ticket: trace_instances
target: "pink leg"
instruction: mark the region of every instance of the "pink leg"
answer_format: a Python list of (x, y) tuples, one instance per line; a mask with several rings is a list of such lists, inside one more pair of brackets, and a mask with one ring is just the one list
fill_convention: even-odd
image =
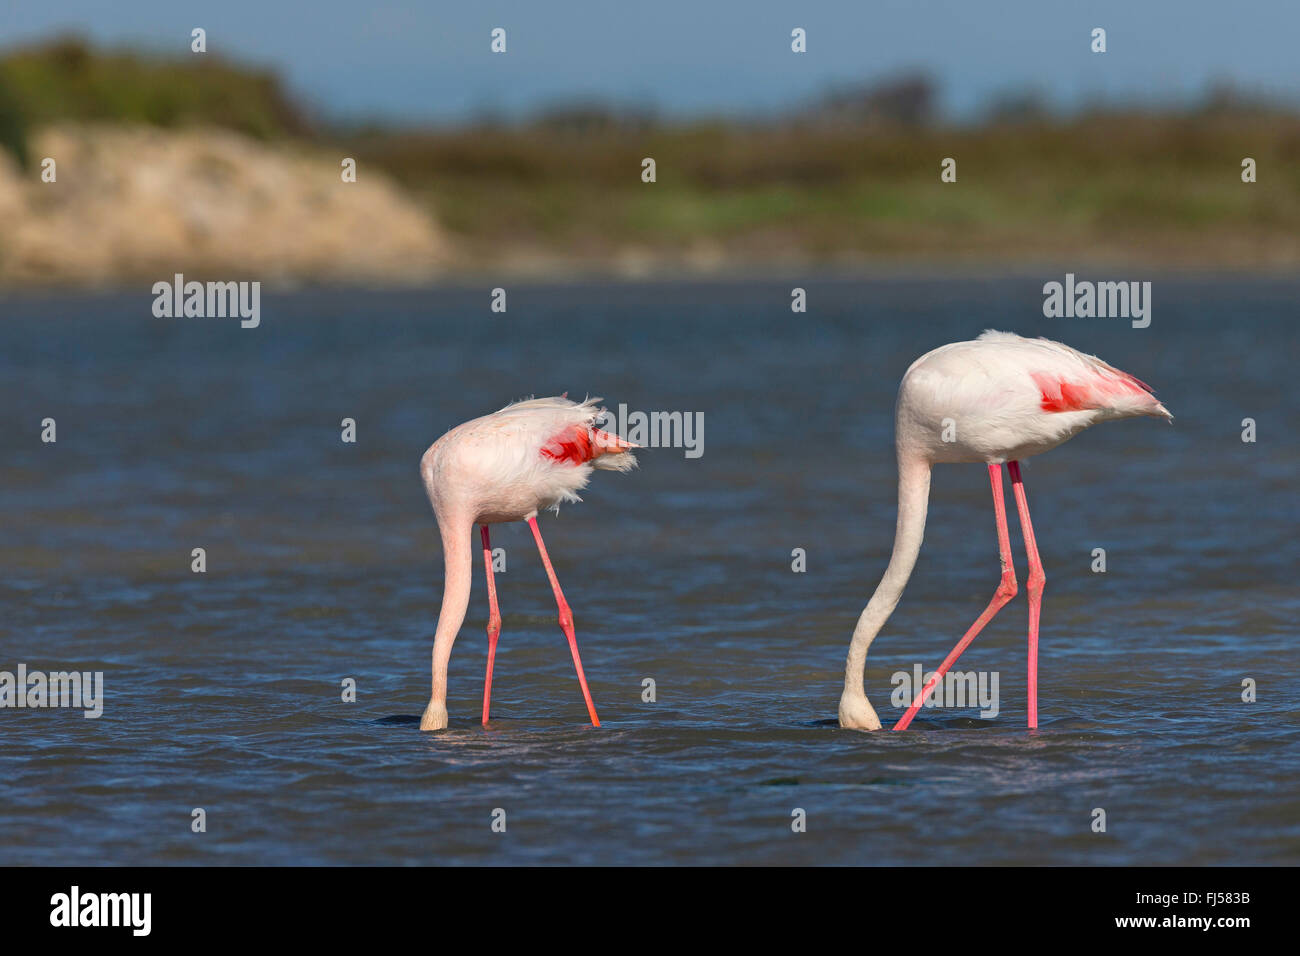
[(1017, 585), (1010, 548), (1000, 465), (992, 464), (988, 466), (993, 496), (1002, 571), (1001, 582), (987, 608), (971, 626), (916, 697), (907, 711), (894, 727), (895, 731), (906, 729), (936, 684), (940, 681), (960, 655), (1003, 606), (1017, 594)]
[(1018, 509), (1029, 566), (1029, 575), (1027, 583), (1029, 610), (1027, 699), (1028, 717), (1028, 727), (1035, 730), (1037, 726), (1037, 666), (1041, 600), (1046, 580), (1036, 543), (1018, 461), (1010, 461), (1008, 465)]
[(492, 553), (490, 543), (488, 526), (484, 523), (481, 527), (481, 539), (483, 548), (490, 613), (487, 625), (487, 633), (489, 642), (482, 715), (482, 722), (485, 726), (489, 721), (490, 697), (495, 656), (501, 621), (498, 606), (492, 563)]
[(577, 674), (592, 724), (599, 727), (600, 725), (586, 680), (578, 649), (571, 610), (563, 594), (551, 563), (534, 516), (527, 520), (531, 529), (555, 596), (559, 613), (559, 623), (569, 642)]

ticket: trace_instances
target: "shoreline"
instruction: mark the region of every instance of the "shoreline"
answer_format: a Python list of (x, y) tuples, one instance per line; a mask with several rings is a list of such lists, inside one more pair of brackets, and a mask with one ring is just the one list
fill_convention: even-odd
[[(779, 263), (705, 271), (658, 269), (632, 275), (602, 268), (573, 268), (558, 272), (478, 268), (445, 271), (437, 277), (373, 280), (350, 278), (335, 280), (278, 278), (258, 280), (266, 294), (275, 295), (320, 292), (468, 292), (508, 284), (523, 288), (561, 288), (577, 286), (650, 287), (670, 285), (734, 285), (744, 283), (810, 282), (844, 284), (871, 282), (905, 282), (948, 283), (994, 281), (1056, 282), (1069, 272), (1083, 279), (1095, 275), (1105, 279), (1140, 279), (1152, 281), (1300, 281), (1295, 267), (1248, 268), (1232, 265), (1205, 266), (1193, 265), (1155, 267), (1142, 264), (1055, 262), (1038, 265), (991, 263), (967, 266), (950, 263), (931, 265), (910, 262), (853, 267), (819, 264), (806, 269)], [(0, 302), (24, 299), (88, 298), (136, 295), (152, 303), (154, 282), (171, 280), (152, 276), (79, 283), (39, 282), (0, 284)], [(186, 279), (201, 281), (212, 279), (206, 270), (186, 274)]]

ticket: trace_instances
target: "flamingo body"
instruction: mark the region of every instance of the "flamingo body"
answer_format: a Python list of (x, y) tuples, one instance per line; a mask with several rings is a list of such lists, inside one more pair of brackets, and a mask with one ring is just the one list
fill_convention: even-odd
[(1100, 421), (1146, 415), (1171, 417), (1143, 382), (1099, 359), (1048, 339), (1029, 339), (1006, 332), (985, 331), (977, 340), (947, 344), (917, 359), (904, 375), (897, 404), (896, 438), (900, 452), (936, 463), (967, 462), (1003, 463), (1047, 452)]
[(571, 610), (565, 600), (536, 523), (538, 512), (578, 500), (595, 468), (625, 472), (636, 465), (632, 444), (595, 427), (605, 416), (596, 399), (574, 402), (564, 396), (526, 400), (455, 427), (435, 442), (421, 457), (421, 475), (441, 533), (445, 568), (444, 594), (434, 643), (431, 698), (421, 722), (421, 730), (435, 730), (447, 727), (446, 696), (447, 671), (451, 648), (467, 611), (471, 584), (471, 536), (474, 523), (480, 524), (490, 610), (488, 627), (489, 649), (482, 722), (488, 723), (492, 669), (500, 626), (488, 528), (490, 524), (519, 520), (529, 522), (557, 602), (560, 626), (567, 637), (592, 724), (599, 725), (578, 652)]
[(903, 730), (969, 642), (1019, 592), (1010, 549), (1001, 478), (1004, 463), (1011, 477), (1029, 565), (1028, 727), (1037, 727), (1037, 653), (1041, 600), (1046, 578), (1038, 552), (1018, 461), (1050, 450), (1097, 422), (1140, 416), (1173, 418), (1145, 383), (1097, 358), (1056, 342), (989, 330), (975, 340), (944, 345), (917, 359), (903, 376), (896, 407), (896, 447), (899, 473), (897, 526), (893, 550), (883, 577), (859, 618), (849, 650), (839, 711), (840, 726), (873, 731), (882, 726), (864, 691), (864, 670), (867, 650), (897, 605), (918, 557), (924, 534), (932, 466), (939, 463), (980, 462), (987, 464), (993, 494), (1002, 578), (992, 600), (913, 701), (894, 729)]
[(601, 412), (594, 399), (579, 403), (560, 397), (522, 401), (450, 429), (424, 453), (420, 470), (435, 514), (469, 518), (470, 523), (491, 524), (525, 519), (564, 503), (581, 501), (578, 492), (585, 488), (595, 468), (626, 471), (636, 466), (632, 445), (595, 427)]

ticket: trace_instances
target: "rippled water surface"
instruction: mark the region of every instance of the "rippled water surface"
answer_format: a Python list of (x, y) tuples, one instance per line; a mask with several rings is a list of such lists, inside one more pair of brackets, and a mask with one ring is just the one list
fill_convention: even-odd
[[(150, 294), (0, 299), (1, 670), (103, 670), (106, 702), (98, 721), (71, 710), (0, 710), (0, 863), (1133, 863), (1294, 863), (1299, 861), (1296, 476), (1300, 406), (1294, 282), (1156, 280), (1150, 329), (1119, 320), (1042, 318), (1039, 280), (807, 282), (810, 312), (791, 314), (789, 283), (511, 287), (508, 314), (491, 314), (487, 289), (266, 294), (260, 329), (221, 319), (153, 319)], [(1063, 339), (1149, 381), (1178, 420), (1106, 423), (1024, 467), (1047, 577), (1040, 669), (1040, 731), (1026, 732), (1024, 591), (971, 647), (959, 667), (999, 674), (1000, 714), (926, 709), (906, 734), (843, 732), (834, 723), (848, 636), (890, 553), (895, 504), (891, 403), (901, 374), (919, 353), (992, 327)], [(568, 392), (638, 409), (704, 412), (704, 455), (649, 448), (632, 474), (598, 473), (583, 502), (541, 522), (569, 601), (603, 728), (590, 728), (544, 575), (525, 526), (494, 529), (508, 566), (498, 579), (503, 617), (491, 726), (479, 726), (487, 609), (478, 565), (471, 610), (452, 657), (448, 731), (419, 732), (441, 586), (441, 549), (416, 468), (423, 449), (450, 426), (526, 395)], [(890, 722), (891, 673), (936, 665), (991, 596), (1000, 571), (983, 467), (938, 468), (925, 547), (903, 602), (870, 652), (867, 693)], [(1026, 569), (1013, 507), (1012, 542), (1022, 583)], [(207, 573), (191, 573), (191, 549), (206, 548)], [(39, 441), (43, 418), (57, 420), (57, 443)], [(339, 441), (344, 417), (357, 420), (357, 443)], [(1242, 443), (1242, 419), (1257, 421), (1258, 442)], [(206, 810), (207, 832), (190, 832), (193, 808)], [(1094, 808), (1106, 810), (1107, 833), (1091, 832)], [(1241, 701), (1244, 678), (1258, 682), (1258, 701)], [(793, 549), (806, 549), (807, 572), (791, 571)], [(794, 809), (807, 811), (807, 832), (791, 832)], [(345, 678), (357, 681), (356, 703), (340, 700)], [(492, 832), (493, 809), (506, 810), (506, 833)], [(1106, 549), (1106, 573), (1091, 571), (1095, 548)]]

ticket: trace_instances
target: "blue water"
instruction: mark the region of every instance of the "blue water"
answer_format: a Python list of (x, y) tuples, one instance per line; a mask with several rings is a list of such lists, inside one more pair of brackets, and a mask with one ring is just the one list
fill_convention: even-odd
[[(1028, 280), (905, 280), (511, 287), (507, 314), (490, 313), (487, 289), (266, 293), (259, 329), (220, 319), (154, 319), (150, 293), (0, 299), (0, 508), (0, 669), (104, 671), (104, 713), (94, 721), (71, 709), (0, 709), (0, 863), (925, 863), (1300, 863), (1295, 483), (1300, 427), (1295, 281), (1156, 279), (1150, 329), (1108, 319), (1044, 319), (1043, 276)], [(1047, 583), (1043, 614), (1038, 732), (1025, 730), (1025, 601), (1023, 592), (971, 646), (958, 667), (999, 676), (1000, 713), (927, 708), (906, 734), (843, 732), (834, 722), (849, 634), (888, 557), (895, 522), (892, 397), (915, 356), (988, 327), (1059, 338), (1149, 381), (1177, 420), (1106, 423), (1024, 467)], [(422, 450), (450, 426), (527, 395), (569, 392), (639, 409), (704, 413), (704, 455), (649, 448), (632, 474), (597, 473), (585, 501), (541, 522), (573, 612), (602, 728), (590, 728), (547, 583), (525, 527), (493, 529), (508, 565), (497, 577), (503, 617), (491, 727), (478, 725), (486, 647), (481, 572), (451, 663), (448, 731), (419, 732), (442, 580), (437, 531), (416, 471)], [(870, 651), (867, 692), (888, 724), (892, 673), (935, 666), (991, 597), (1000, 571), (983, 467), (937, 468), (926, 543), (903, 602)], [(789, 312), (791, 285), (808, 288), (809, 313)], [(1014, 516), (1013, 548), (1022, 585), (1027, 571)], [(342, 418), (357, 420), (357, 443), (340, 441)], [(40, 442), (42, 419), (56, 419), (57, 443)], [(191, 549), (206, 549), (207, 573), (191, 572)], [(1241, 441), (1243, 418), (1256, 420), (1257, 441)], [(807, 571), (791, 571), (793, 549), (806, 550)], [(1106, 573), (1091, 571), (1095, 548), (1106, 550)], [(195, 808), (206, 811), (206, 832), (191, 831)], [(1249, 677), (1259, 699), (1241, 701)]]

